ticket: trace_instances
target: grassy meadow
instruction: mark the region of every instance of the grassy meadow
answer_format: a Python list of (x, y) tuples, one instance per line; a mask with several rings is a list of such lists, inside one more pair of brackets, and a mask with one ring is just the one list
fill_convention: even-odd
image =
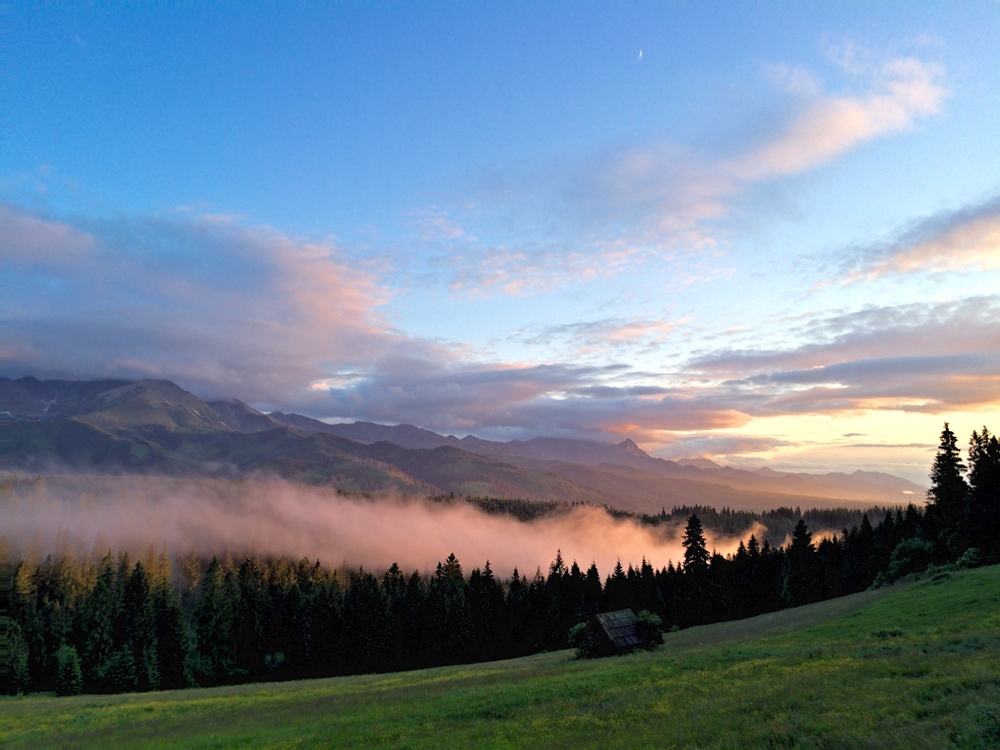
[(665, 636), (666, 643), (655, 652), (594, 661), (576, 661), (569, 650), (508, 661), (394, 674), (116, 696), (0, 698), (0, 746), (298, 747), (303, 746), (417, 748), (463, 747), (836, 748), (1000, 748), (1000, 565), (976, 570), (940, 574), (908, 585), (874, 591), (742, 621), (695, 628)]

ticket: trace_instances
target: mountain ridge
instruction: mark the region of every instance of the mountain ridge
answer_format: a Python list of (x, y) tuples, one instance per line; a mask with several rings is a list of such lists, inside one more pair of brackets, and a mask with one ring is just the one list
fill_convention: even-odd
[(924, 489), (894, 475), (860, 471), (819, 475), (725, 468), (703, 458), (677, 462), (651, 456), (628, 438), (618, 443), (540, 437), (522, 441), (496, 442), (474, 437), (446, 436), (408, 424), (390, 426), (367, 422), (331, 424), (298, 414), (263, 413), (234, 398), (205, 402), (169, 380), (43, 381), (31, 378), (0, 378), (0, 388), (14, 439), (9, 456), (0, 455), (0, 465), (25, 471), (60, 467), (116, 473), (156, 473), (228, 476), (270, 472), (290, 480), (333, 484), (350, 490), (414, 493), (449, 492), (595, 503), (654, 513), (667, 505), (700, 503), (742, 508), (757, 507), (769, 498), (770, 505), (858, 503), (902, 504), (922, 498)]

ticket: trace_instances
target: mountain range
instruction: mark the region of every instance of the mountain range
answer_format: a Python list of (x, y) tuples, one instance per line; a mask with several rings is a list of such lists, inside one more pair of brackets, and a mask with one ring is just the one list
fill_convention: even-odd
[(705, 505), (757, 510), (779, 506), (825, 507), (921, 502), (925, 489), (904, 479), (878, 472), (812, 474), (779, 472), (766, 468), (753, 471), (721, 466), (705, 459), (676, 462), (650, 456), (629, 439), (618, 443), (548, 438), (503, 442), (440, 434), (411, 425), (386, 426), (373, 423), (330, 424), (298, 414), (262, 413), (235, 399), (205, 401), (167, 380), (42, 381), (30, 376), (15, 380), (0, 377), (0, 418), (9, 437), (0, 441), (0, 469), (44, 473), (159, 474), (174, 476), (279, 476), (291, 481), (331, 485), (351, 491), (427, 494), (448, 493), (605, 504), (626, 510), (651, 513), (677, 505)]

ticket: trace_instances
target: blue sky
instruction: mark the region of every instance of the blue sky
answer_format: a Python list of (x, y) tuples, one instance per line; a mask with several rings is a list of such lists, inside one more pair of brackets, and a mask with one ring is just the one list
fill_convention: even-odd
[(629, 436), (659, 456), (712, 456), (725, 463), (809, 470), (875, 468), (923, 478), (943, 420), (965, 434), (1000, 412), (1000, 3), (960, 4), (472, 4), (112, 7), (10, 5), (5, 22), (4, 133), (0, 177), (5, 372), (50, 377), (168, 377), (204, 396), (236, 396), (262, 408), (292, 409), (328, 419), (410, 422), (441, 431), (501, 438), (558, 435), (617, 441)]

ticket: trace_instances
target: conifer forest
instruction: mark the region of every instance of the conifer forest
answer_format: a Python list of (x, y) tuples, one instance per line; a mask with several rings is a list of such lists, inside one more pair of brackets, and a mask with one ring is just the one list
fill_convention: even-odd
[(926, 505), (889, 508), (881, 518), (867, 516), (838, 535), (816, 539), (801, 515), (786, 545), (775, 546), (752, 535), (730, 556), (709, 551), (701, 518), (692, 511), (683, 530), (684, 559), (657, 570), (646, 562), (603, 572), (556, 556), (548, 569), (497, 577), (488, 563), (447, 557), (429, 576), (394, 565), (383, 571), (331, 569), (314, 560), (234, 558), (223, 550), (212, 560), (191, 555), (174, 560), (152, 551), (140, 559), (110, 550), (103, 557), (82, 559), (73, 553), (14, 561), (8, 626), (9, 692), (114, 693), (402, 670), (503, 659), (568, 647), (569, 630), (600, 612), (629, 608), (658, 615), (664, 630), (738, 619), (884, 586), (937, 565), (976, 566), (1000, 561), (1000, 442), (985, 428), (972, 434), (966, 458), (946, 423), (934, 461)]

